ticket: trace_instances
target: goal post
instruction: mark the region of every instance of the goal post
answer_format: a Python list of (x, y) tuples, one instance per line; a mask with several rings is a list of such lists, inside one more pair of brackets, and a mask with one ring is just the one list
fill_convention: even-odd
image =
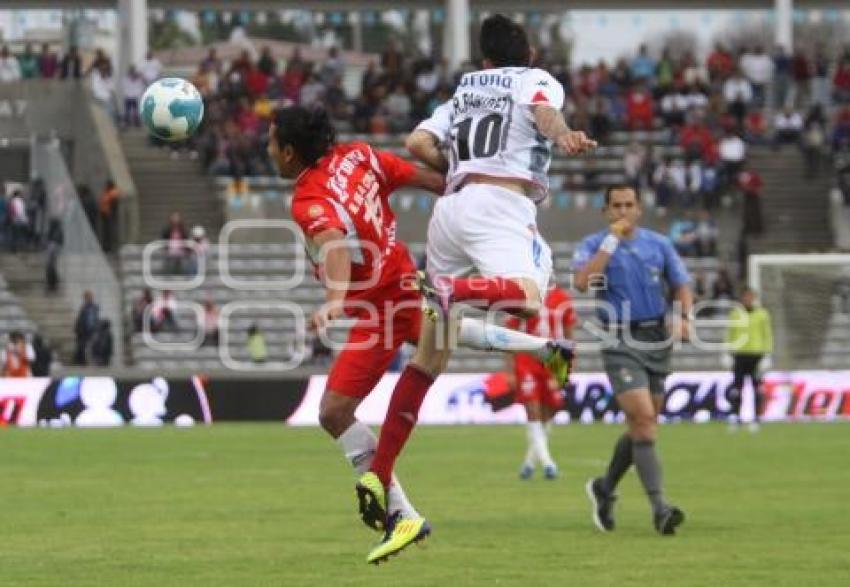
[(780, 369), (850, 369), (850, 254), (772, 254), (750, 256), (748, 260), (748, 275), (750, 284), (760, 297), (761, 303), (772, 315), (774, 335), (774, 366)]

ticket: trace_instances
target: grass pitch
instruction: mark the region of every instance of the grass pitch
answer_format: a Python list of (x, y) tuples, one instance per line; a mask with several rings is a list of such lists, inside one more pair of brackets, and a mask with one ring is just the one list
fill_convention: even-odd
[(563, 475), (558, 481), (519, 481), (516, 473), (526, 447), (522, 427), (425, 427), (418, 429), (398, 471), (416, 505), (433, 523), (434, 533), (423, 548), (412, 547), (380, 568), (364, 564), (366, 552), (376, 537), (356, 517), (352, 474), (336, 446), (317, 429), (293, 429), (278, 425), (217, 425), (210, 428), (146, 430), (0, 430), (2, 524), (0, 532), (0, 586), (173, 586), (506, 585), (668, 585), (847, 585), (850, 575), (850, 509), (848, 505), (850, 429), (848, 424), (770, 425), (754, 436), (743, 430), (731, 435), (720, 425), (683, 425), (662, 426), (660, 444), (669, 498), (685, 510), (689, 519), (675, 538), (660, 537), (651, 529), (649, 509), (633, 472), (621, 486), (616, 532), (602, 536), (591, 524), (582, 485), (589, 476), (602, 472), (620, 426), (558, 426), (551, 443)]

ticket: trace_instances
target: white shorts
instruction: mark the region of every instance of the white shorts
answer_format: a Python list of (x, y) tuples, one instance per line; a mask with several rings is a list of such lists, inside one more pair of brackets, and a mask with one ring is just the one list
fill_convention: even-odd
[(476, 274), (487, 277), (529, 278), (537, 282), (542, 300), (547, 290), (552, 271), (552, 256), (550, 247), (536, 229), (536, 206), (528, 199), (508, 189), (490, 185), (473, 183), (452, 194), (440, 197), (437, 201), (429, 224), (427, 238), (427, 269), (430, 276), (462, 276)]

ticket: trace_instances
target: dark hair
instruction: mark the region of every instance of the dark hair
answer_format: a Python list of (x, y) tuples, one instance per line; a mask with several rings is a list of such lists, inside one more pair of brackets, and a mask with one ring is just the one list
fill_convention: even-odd
[(486, 18), (482, 23), (480, 35), (480, 47), (483, 57), (492, 62), (495, 67), (506, 67), (513, 66), (526, 67), (530, 64), (531, 50), (525, 30), (519, 25), (502, 14), (495, 14)]
[(611, 195), (614, 191), (629, 190), (633, 191), (635, 195), (636, 202), (640, 203), (640, 194), (637, 188), (632, 185), (626, 184), (614, 184), (607, 187), (604, 193), (604, 200), (605, 206), (609, 206)]
[(306, 166), (311, 167), (323, 156), (328, 152), (335, 142), (335, 130), (325, 110), (320, 108), (310, 109), (297, 106), (278, 109), (275, 115), (275, 139), (280, 149), (287, 145), (291, 145), (299, 157)]

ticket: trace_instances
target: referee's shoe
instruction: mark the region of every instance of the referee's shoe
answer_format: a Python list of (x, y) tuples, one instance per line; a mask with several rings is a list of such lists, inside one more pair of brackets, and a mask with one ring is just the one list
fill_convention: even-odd
[(600, 477), (587, 480), (585, 487), (586, 493), (592, 505), (592, 518), (595, 525), (601, 532), (609, 532), (614, 530), (615, 524), (613, 513), (614, 504), (616, 500), (616, 495), (607, 491), (603, 487), (603, 479)]
[(666, 535), (674, 535), (676, 532), (676, 528), (684, 522), (685, 518), (684, 512), (675, 506), (668, 505), (664, 508), (654, 514), (654, 525), (659, 534)]

